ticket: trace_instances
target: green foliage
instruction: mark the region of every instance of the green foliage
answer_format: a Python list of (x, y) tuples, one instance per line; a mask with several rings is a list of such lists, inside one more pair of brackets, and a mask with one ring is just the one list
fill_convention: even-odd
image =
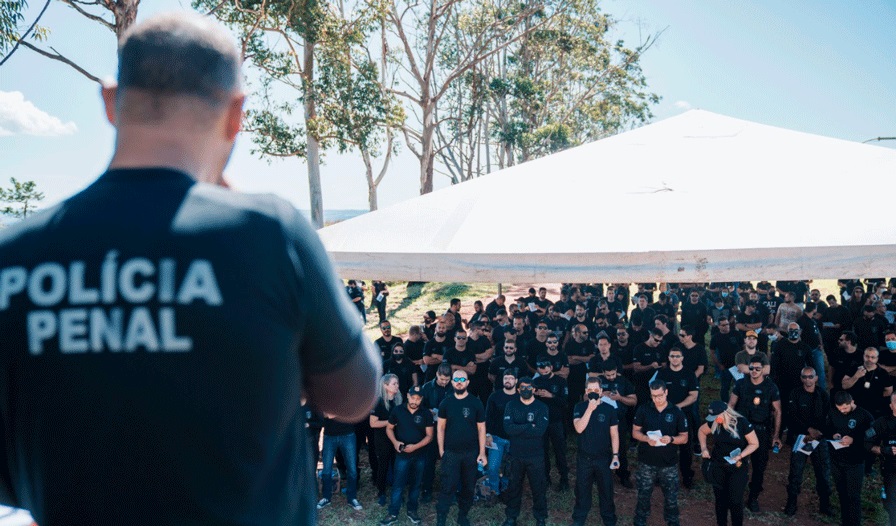
[(0, 0), (0, 53), (4, 53), (10, 49), (18, 40), (20, 35), (19, 26), (24, 23), (24, 18), (23, 11), (28, 8), (27, 0)]
[(9, 216), (22, 219), (26, 218), (30, 214), (37, 210), (36, 203), (44, 199), (44, 194), (36, 190), (36, 183), (32, 181), (27, 181), (21, 182), (14, 178), (10, 179), (11, 186), (8, 188), (0, 188), (0, 202), (8, 204), (0, 209), (0, 213)]

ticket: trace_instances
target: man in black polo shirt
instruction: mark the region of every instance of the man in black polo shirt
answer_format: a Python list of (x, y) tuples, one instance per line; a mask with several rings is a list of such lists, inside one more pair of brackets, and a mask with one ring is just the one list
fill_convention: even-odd
[(573, 414), (574, 428), (579, 435), (578, 445), (575, 496), (576, 500), (572, 516), (573, 526), (584, 526), (592, 504), (592, 485), (597, 482), (601, 518), (605, 526), (616, 526), (616, 515), (613, 491), (613, 481), (612, 472), (620, 467), (619, 454), (621, 450), (617, 412), (611, 405), (601, 401), (602, 391), (601, 378), (589, 378), (586, 385), (586, 400), (576, 404)]
[[(817, 385), (818, 377), (814, 369), (806, 366), (801, 372), (802, 386), (791, 391), (785, 411), (789, 413), (790, 428), (787, 434), (787, 445), (793, 447), (798, 436), (804, 435), (806, 442), (816, 441), (823, 442), (824, 429), (830, 408), (830, 399), (828, 393)], [(791, 453), (787, 489), (788, 498), (784, 513), (789, 516), (796, 515), (798, 495), (801, 491), (805, 466), (810, 459), (814, 470), (816, 489), (819, 499), (819, 509), (821, 514), (828, 516), (833, 515), (830, 505), (831, 488), (830, 483), (830, 460), (828, 448), (822, 442), (809, 456), (795, 451)]]
[(857, 367), (843, 378), (841, 384), (842, 388), (850, 393), (858, 406), (867, 410), (877, 418), (887, 413), (887, 402), (893, 391), (893, 378), (883, 369), (878, 366), (879, 350), (873, 347), (868, 347), (863, 354), (863, 364)]
[(568, 379), (569, 394), (572, 399), (576, 400), (581, 398), (584, 392), (585, 379), (587, 374), (587, 364), (594, 356), (596, 352), (596, 348), (593, 342), (589, 338), (590, 333), (587, 325), (582, 323), (577, 323), (572, 327), (571, 337), (566, 343), (564, 350), (570, 365), (570, 373)]
[(889, 398), (889, 413), (875, 420), (865, 436), (865, 448), (872, 454), (881, 458), (881, 468), (884, 488), (887, 498), (882, 502), (889, 517), (890, 524), (896, 523), (896, 478), (896, 395), (891, 394)]
[[(673, 347), (668, 354), (669, 363), (657, 372), (655, 380), (664, 382), (667, 388), (667, 401), (682, 410), (688, 419), (689, 429), (692, 435), (696, 422), (690, 416), (693, 406), (697, 401), (699, 393), (699, 384), (694, 374), (683, 366), (683, 355), (680, 347)], [(680, 466), (683, 486), (688, 489), (692, 488), (694, 474), (691, 455), (687, 447), (680, 447), (679, 452)], [(689, 436), (689, 440), (697, 439), (693, 436)]]
[(631, 429), (631, 422), (634, 410), (638, 402), (634, 386), (630, 381), (616, 370), (607, 367), (601, 380), (602, 395), (616, 404), (616, 411), (619, 424), (620, 456), (620, 466), (616, 473), (623, 487), (630, 489), (634, 487), (630, 477), (628, 458), (629, 440)]
[(493, 360), (489, 368), (489, 379), (493, 384), (496, 391), (501, 388), (501, 382), (505, 371), (512, 368), (521, 371), (526, 371), (527, 367), (523, 359), (518, 356), (516, 342), (512, 340), (503, 341), (503, 354)]
[(833, 396), (833, 407), (830, 411), (826, 423), (825, 436), (832, 440), (839, 442), (841, 447), (837, 450), (832, 443), (830, 454), (833, 480), (841, 505), (841, 526), (850, 526), (862, 523), (861, 512), (861, 495), (863, 486), (865, 455), (864, 441), (866, 433), (873, 423), (873, 417), (869, 412), (856, 406), (850, 394), (844, 391), (838, 391)]
[(547, 504), (546, 493), (547, 483), (544, 462), (541, 457), (544, 453), (544, 435), (548, 425), (548, 406), (534, 398), (535, 390), (531, 376), (519, 379), (517, 386), (520, 398), (511, 400), (506, 404), (503, 421), (504, 428), (509, 440), (508, 460), (509, 468), (509, 482), (505, 493), (506, 515), (504, 526), (514, 526), (520, 513), (524, 476), (528, 475), (530, 487), (533, 498), (533, 514), (537, 526), (544, 526), (547, 516)]
[[(226, 30), (205, 17), (172, 12), (133, 25), (119, 40), (118, 81), (102, 87), (105, 114), (117, 133), (109, 169), (82, 193), (0, 231), (0, 322), (2, 343), (0, 499), (3, 503), (28, 508), (38, 524), (314, 524), (313, 480), (301, 401), (304, 392), (314, 408), (345, 420), (362, 419), (375, 400), (381, 364), (314, 230), (290, 204), (271, 196), (246, 195), (218, 187), (243, 117), (239, 48)], [(353, 390), (333, 391), (334, 384), (353, 385)]]
[(566, 432), (564, 423), (568, 402), (568, 389), (566, 380), (553, 373), (552, 364), (544, 353), (537, 358), (536, 367), (538, 375), (532, 380), (536, 398), (547, 405), (549, 409), (549, 425), (545, 434), (544, 447), (545, 476), (548, 485), (550, 485), (550, 452), (552, 448), (559, 475), (558, 491), (567, 491), (569, 482), (568, 475)]
[(439, 318), (435, 326), (435, 331), (432, 338), (429, 339), (424, 346), (423, 357), (423, 364), (427, 366), (425, 373), (425, 380), (430, 382), (435, 376), (435, 372), (438, 367), (444, 361), (445, 353), (453, 346), (453, 341), (448, 339), (448, 333), (445, 322), (443, 318)]
[(393, 408), (390, 414), (386, 433), (396, 452), (394, 468), (394, 480), (387, 516), (379, 523), (383, 526), (389, 526), (396, 523), (402, 502), (402, 493), (405, 487), (409, 485), (407, 509), (408, 519), (414, 524), (419, 524), (421, 520), (417, 513), (425, 463), (425, 447), (432, 442), (434, 434), (434, 422), (431, 412), (421, 406), (423, 397), (421, 387), (415, 385), (407, 394), (407, 403)]
[(437, 433), (439, 452), (442, 457), (442, 487), (436, 508), (437, 514), (437, 526), (445, 526), (449, 509), (456, 496), (459, 509), (457, 519), (458, 526), (470, 526), (468, 515), (473, 503), (474, 488), (477, 476), (477, 462), (484, 467), (487, 463), (485, 452), (485, 410), (479, 399), (470, 395), (467, 390), (468, 378), (466, 371), (458, 370), (453, 373), (452, 384), (455, 396), (444, 399), (438, 408)]
[[(551, 363), (554, 374), (562, 378), (567, 379), (569, 374), (569, 367), (568, 360), (564, 352), (559, 350), (559, 339), (557, 335), (551, 333), (546, 340), (546, 346), (547, 350), (544, 354), (549, 362)], [(534, 371), (536, 367), (537, 357), (533, 357), (529, 364), (530, 369)]]
[(678, 503), (678, 448), (688, 443), (688, 422), (683, 412), (676, 406), (668, 403), (666, 384), (659, 380), (649, 383), (649, 390), (652, 402), (639, 406), (634, 419), (632, 437), (639, 442), (638, 452), (639, 466), (635, 476), (638, 496), (633, 524), (637, 526), (646, 526), (651, 506), (650, 500), (654, 487), (658, 482), (664, 496), (664, 518), (668, 526), (678, 526), (680, 522)]
[(467, 348), (468, 335), (464, 329), (461, 327), (455, 331), (454, 338), (454, 347), (448, 349), (445, 353), (444, 360), (451, 365), (453, 371), (462, 370), (466, 372), (471, 379), (476, 370), (476, 356), (472, 350)]
[(768, 462), (769, 449), (773, 446), (781, 447), (780, 435), (782, 416), (782, 407), (780, 393), (774, 382), (763, 374), (763, 357), (756, 355), (750, 361), (748, 368), (749, 376), (736, 381), (729, 400), (729, 406), (748, 419), (753, 426), (759, 440), (759, 448), (751, 455), (753, 462), (747, 504), (748, 509), (754, 513), (759, 511), (758, 496), (763, 490), (764, 475)]
[(666, 361), (666, 357), (660, 346), (662, 339), (662, 333), (657, 329), (653, 329), (650, 336), (647, 341), (636, 346), (634, 350), (633, 359), (634, 383), (638, 400), (643, 403), (649, 400), (649, 389), (648, 384), (653, 376), (662, 366)]

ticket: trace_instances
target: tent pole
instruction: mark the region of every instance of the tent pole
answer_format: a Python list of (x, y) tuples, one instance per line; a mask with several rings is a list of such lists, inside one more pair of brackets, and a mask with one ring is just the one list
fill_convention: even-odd
[(502, 293), (502, 284), (500, 283), (497, 284), (498, 288), (498, 295), (501, 295)]

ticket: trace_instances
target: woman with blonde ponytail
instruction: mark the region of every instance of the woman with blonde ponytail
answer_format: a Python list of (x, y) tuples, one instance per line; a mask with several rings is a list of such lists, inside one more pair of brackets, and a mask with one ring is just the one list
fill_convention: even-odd
[[(723, 402), (715, 401), (710, 404), (706, 421), (698, 431), (698, 438), (704, 463), (702, 469), (705, 478), (713, 487), (715, 498), (716, 519), (719, 526), (727, 526), (729, 512), (732, 526), (739, 526), (743, 525), (744, 493), (748, 479), (748, 465), (747, 458), (759, 447), (759, 440), (750, 422)], [(710, 435), (714, 438), (712, 451), (708, 450), (707, 439)]]

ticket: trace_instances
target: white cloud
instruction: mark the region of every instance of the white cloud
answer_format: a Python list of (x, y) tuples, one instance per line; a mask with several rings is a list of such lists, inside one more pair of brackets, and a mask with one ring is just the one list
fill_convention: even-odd
[(0, 91), (0, 136), (19, 135), (53, 136), (74, 134), (77, 128), (74, 122), (64, 123), (59, 119), (39, 109), (31, 102), (26, 100), (23, 94), (17, 91), (9, 92)]
[(675, 107), (680, 109), (687, 110), (692, 108), (691, 104), (687, 101), (681, 100), (674, 102)]

